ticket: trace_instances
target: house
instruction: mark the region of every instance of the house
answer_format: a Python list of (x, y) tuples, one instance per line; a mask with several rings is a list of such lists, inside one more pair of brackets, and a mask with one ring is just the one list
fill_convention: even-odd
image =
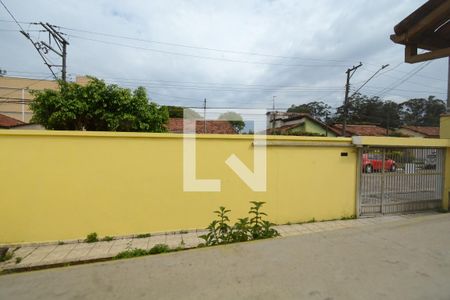
[[(229, 121), (221, 120), (188, 120), (188, 122), (196, 122), (196, 133), (199, 134), (207, 133), (208, 134), (235, 134), (237, 133)], [(184, 119), (180, 118), (170, 118), (167, 125), (168, 132), (175, 133), (183, 133), (183, 129)]]
[[(22, 78), (18, 77), (0, 76), (0, 113), (23, 122), (29, 123), (32, 117), (32, 112), (29, 108), (29, 104), (34, 98), (29, 91), (34, 90), (39, 90), (50, 89), (55, 90), (58, 88), (58, 84), (55, 80)], [(76, 76), (76, 82), (80, 84), (86, 84), (88, 79), (87, 77), (81, 76)]]
[(292, 135), (309, 135), (326, 136), (335, 137), (339, 135), (339, 132), (317, 119), (313, 118), (310, 114), (304, 113), (278, 112), (269, 112), (267, 115), (267, 134)]
[(404, 126), (397, 130), (397, 132), (402, 134), (406, 136), (414, 137), (433, 138), (439, 138), (439, 127), (414, 126)]
[(3, 129), (8, 129), (23, 125), (27, 125), (27, 123), (21, 121), (3, 114), (0, 114), (0, 128)]
[[(374, 124), (347, 124), (346, 127), (346, 136), (350, 137), (351, 136), (384, 136), (388, 135), (387, 129), (381, 127)], [(342, 130), (343, 124), (334, 124), (333, 123), (332, 128), (340, 133), (342, 132)]]

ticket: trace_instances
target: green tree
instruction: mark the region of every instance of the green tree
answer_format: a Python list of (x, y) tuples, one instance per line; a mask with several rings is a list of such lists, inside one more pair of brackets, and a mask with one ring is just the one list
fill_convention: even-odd
[[(358, 93), (349, 98), (347, 124), (378, 124), (383, 127), (394, 128), (400, 126), (400, 117), (398, 104), (392, 101), (384, 101), (377, 97), (370, 97)], [(338, 108), (336, 117), (334, 121), (342, 124), (343, 120), (344, 107), (343, 105)]]
[(288, 112), (307, 113), (309, 114), (313, 117), (320, 120), (325, 121), (331, 114), (331, 109), (332, 107), (322, 101), (314, 101), (305, 104), (297, 105), (299, 106), (294, 105), (290, 105), (292, 106), (286, 111)]
[(89, 83), (83, 86), (76, 83), (59, 82), (59, 90), (32, 91), (35, 98), (30, 105), (33, 115), (32, 121), (43, 125), (46, 129), (65, 130), (119, 131), (158, 132), (166, 131), (165, 125), (168, 119), (168, 112), (166, 107), (160, 107), (154, 103), (149, 102), (145, 89), (140, 87), (133, 91), (114, 85), (108, 85), (103, 81), (91, 76)]
[(245, 123), (241, 115), (235, 112), (230, 111), (220, 115), (218, 119), (221, 120), (226, 120), (230, 122), (230, 123), (237, 133), (241, 132), (244, 127), (245, 127)]
[(199, 113), (189, 108), (186, 108), (178, 106), (167, 106), (168, 111), (169, 113), (169, 117), (172, 118), (184, 118), (184, 110), (186, 110), (186, 118), (191, 119), (202, 119), (202, 118)]

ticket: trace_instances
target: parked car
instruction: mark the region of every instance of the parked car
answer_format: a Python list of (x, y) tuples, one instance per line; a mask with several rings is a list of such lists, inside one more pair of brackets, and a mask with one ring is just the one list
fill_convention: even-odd
[[(382, 171), (383, 167), (382, 164), (383, 158), (381, 154), (363, 154), (362, 164), (362, 168), (363, 172), (368, 173), (376, 172), (378, 171)], [(395, 172), (396, 170), (396, 163), (394, 160), (390, 159), (385, 159), (384, 168), (385, 171)]]

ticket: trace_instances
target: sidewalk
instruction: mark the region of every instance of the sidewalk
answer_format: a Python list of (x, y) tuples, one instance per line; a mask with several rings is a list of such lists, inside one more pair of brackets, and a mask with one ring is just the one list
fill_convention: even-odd
[[(137, 248), (142, 249), (149, 249), (158, 244), (166, 244), (171, 248), (176, 248), (181, 247), (186, 249), (193, 248), (204, 242), (199, 236), (205, 234), (204, 230), (186, 232), (173, 232), (155, 235), (145, 238), (125, 238), (115, 239), (111, 241), (101, 241), (93, 243), (77, 242), (73, 242), (48, 244), (39, 244), (11, 247), (10, 248), (13, 252), (13, 257), (7, 261), (0, 263), (0, 271), (4, 271), (9, 272), (44, 268), (106, 260), (111, 259), (119, 253), (123, 251)], [(358, 227), (383, 223), (391, 222), (433, 214), (437, 214), (434, 212), (426, 212), (406, 215), (384, 216), (371, 218), (318, 222), (301, 224), (283, 225), (274, 226), (282, 237), (308, 234), (345, 228), (354, 227)]]

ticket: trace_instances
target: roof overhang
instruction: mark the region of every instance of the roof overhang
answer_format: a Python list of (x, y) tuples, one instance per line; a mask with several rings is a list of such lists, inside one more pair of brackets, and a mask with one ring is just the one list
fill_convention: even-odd
[[(450, 0), (429, 0), (394, 27), (394, 33), (390, 37), (393, 42), (400, 44), (405, 45), (405, 62), (414, 63), (450, 56)], [(427, 50), (423, 53), (418, 53), (418, 49)]]

